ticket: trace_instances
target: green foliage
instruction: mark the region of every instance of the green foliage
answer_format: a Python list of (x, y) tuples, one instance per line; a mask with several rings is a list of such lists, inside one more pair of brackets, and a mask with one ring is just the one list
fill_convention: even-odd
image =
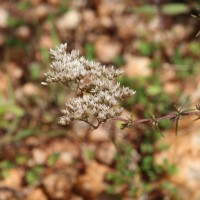
[[(188, 5), (183, 3), (167, 3), (162, 5), (162, 9), (161, 12), (166, 15), (170, 16), (182, 14), (188, 13), (190, 9)], [(134, 12), (145, 15), (155, 15), (157, 13), (157, 9), (156, 5), (145, 4), (139, 7), (136, 7), (132, 9), (133, 11)]]
[[(152, 187), (152, 183), (154, 182), (161, 181), (163, 176), (164, 177), (173, 174), (177, 172), (177, 167), (173, 164), (169, 163), (169, 161), (165, 159), (162, 164), (159, 164), (155, 163), (154, 156), (155, 152), (164, 151), (170, 146), (163, 144), (156, 145), (156, 141), (160, 138), (153, 131), (148, 129), (143, 137), (143, 141), (140, 147), (140, 151), (141, 159), (139, 163), (139, 169), (144, 181), (144, 185), (148, 188), (149, 188), (149, 192), (156, 190), (156, 188)], [(176, 195), (174, 191), (176, 190), (168, 190), (168, 192), (171, 197)], [(166, 190), (166, 188), (160, 188), (159, 186), (158, 190)], [(171, 183), (167, 182), (166, 183), (171, 187)]]
[(173, 106), (171, 101), (168, 95), (165, 93), (163, 91), (162, 85), (160, 81), (158, 75), (157, 77), (156, 75), (148, 78), (134, 78), (130, 79), (126, 77), (121, 77), (117, 80), (121, 83), (121, 85), (134, 88), (137, 92), (137, 95), (134, 96), (123, 102), (123, 106), (129, 109), (134, 105), (140, 104), (141, 109), (146, 111), (145, 112), (145, 117), (149, 117), (149, 115), (156, 114), (165, 114), (166, 109), (167, 110), (171, 110)]
[(60, 157), (60, 153), (58, 152), (56, 152), (52, 154), (48, 157), (47, 161), (47, 165), (50, 166), (51, 166), (55, 165), (55, 164), (59, 158)]
[(147, 155), (142, 158), (140, 168), (145, 175), (148, 179), (148, 181), (156, 181), (156, 179), (160, 176), (162, 172), (162, 168), (160, 166), (156, 165), (154, 161), (152, 156), (151, 155)]
[(24, 114), (24, 110), (20, 107), (16, 105), (11, 102), (0, 102), (0, 116), (3, 115), (8, 114), (6, 113), (10, 113), (12, 114), (16, 117), (22, 117)]
[(118, 57), (114, 57), (112, 61), (113, 64), (118, 67), (119, 66), (120, 66), (124, 65), (125, 61), (123, 57), (124, 56), (116, 56)]
[[(9, 100), (11, 101), (6, 101), (2, 99), (0, 99), (0, 128), (7, 131), (7, 133), (11, 133), (10, 134), (17, 128), (20, 118), (22, 118), (24, 116), (25, 112), (25, 110), (21, 107), (19, 105), (15, 104), (14, 99)], [(10, 120), (6, 119), (6, 115), (10, 114), (12, 120)], [(12, 99), (12, 89), (11, 90), (11, 95), (10, 93)]]
[(89, 60), (91, 60), (95, 58), (95, 54), (94, 45), (91, 43), (86, 43), (84, 47), (85, 57)]
[[(164, 191), (168, 191), (171, 195), (176, 192), (175, 188), (168, 182), (160, 180), (165, 176), (172, 175), (177, 172), (177, 167), (165, 159), (161, 165), (156, 164), (154, 158), (155, 153), (166, 150), (170, 147), (165, 144), (157, 144), (159, 137), (158, 130), (154, 130), (149, 127), (144, 126), (139, 135), (136, 142), (138, 147), (127, 145), (121, 146), (115, 160), (115, 171), (108, 174), (106, 178), (109, 183), (108, 189), (109, 193), (115, 194), (114, 199), (122, 199), (119, 194), (120, 189), (125, 187), (126, 195), (137, 198), (141, 194), (148, 194), (157, 189)], [(134, 107), (134, 111), (138, 117), (148, 117), (153, 114), (157, 116), (165, 115), (172, 110), (173, 98), (171, 100), (169, 96), (163, 92), (163, 86), (159, 78), (160, 74), (154, 73), (153, 77), (145, 78), (138, 78), (129, 79), (125, 77), (120, 77), (121, 85), (130, 86), (137, 91), (136, 95), (122, 104), (131, 111)], [(20, 141), (40, 132), (47, 137), (53, 137), (65, 134), (66, 130), (53, 130), (41, 131), (40, 127), (37, 129), (27, 126), (22, 128), (20, 123), (26, 115), (27, 108), (15, 102), (15, 94), (10, 80), (8, 87), (8, 101), (3, 101), (2, 95), (0, 95), (0, 129), (6, 132), (5, 137), (8, 144), (14, 141)], [(199, 52), (200, 46), (198, 41), (187, 42), (186, 47), (186, 52), (182, 53), (182, 49), (175, 49), (171, 57), (165, 59), (173, 64), (175, 70), (178, 78), (182, 79), (194, 75), (194, 73), (199, 72)], [(162, 58), (157, 57), (157, 53), (162, 51), (157, 43), (142, 38), (136, 48), (137, 53), (143, 56), (147, 56), (151, 58), (151, 63), (149, 67), (155, 72), (158, 72), (163, 62)], [(6, 48), (26, 48), (26, 52), (32, 52), (34, 45), (30, 44), (29, 46), (15, 37), (12, 30), (26, 23), (23, 19), (10, 16), (8, 19), (9, 34), (6, 38)], [(9, 176), (10, 169), (19, 165), (26, 165), (29, 159), (27, 155), (17, 154), (13, 161), (6, 160), (0, 161), (0, 174), (1, 178), (5, 178)], [(49, 57), (47, 48), (41, 48), (40, 53), (42, 61), (41, 65), (36, 62), (31, 63), (28, 68), (29, 76), (32, 81), (36, 81), (40, 78), (41, 72), (41, 67), (49, 65)], [(191, 8), (187, 4), (181, 3), (172, 3), (163, 5), (162, 13), (166, 15), (171, 16), (188, 13)], [(41, 174), (44, 168), (37, 165), (27, 170), (25, 179), (26, 183), (33, 185), (39, 182)], [(158, 11), (155, 5), (151, 5), (146, 2), (140, 7), (133, 8), (133, 12), (151, 16), (155, 15)], [(64, 98), (62, 93), (59, 88), (54, 87), (52, 91), (49, 91), (50, 101), (60, 106)], [(95, 59), (94, 45), (86, 42), (84, 48), (87, 59)], [(49, 124), (56, 119), (51, 113), (43, 111), (42, 116), (41, 123)], [(17, 2), (17, 7), (21, 12), (29, 9), (31, 5), (29, 1), (22, 0)], [(59, 158), (59, 153), (53, 153), (47, 160), (47, 167), (53, 167)], [(54, 46), (60, 43), (59, 36), (55, 27), (52, 27), (50, 34)], [(56, 15), (62, 15), (70, 9), (66, 6), (66, 0), (63, 0), (57, 9)], [(31, 26), (31, 30), (36, 30), (37, 40), (42, 36), (41, 30), (39, 22), (33, 22), (36, 24)], [(160, 130), (164, 130), (170, 126), (171, 121), (169, 119), (160, 121), (158, 125)], [(122, 66), (125, 62), (123, 56), (117, 56), (112, 61), (115, 66)], [(94, 152), (91, 150), (84, 152), (84, 157), (88, 160), (94, 159)], [(182, 111), (179, 111), (175, 120), (176, 132), (178, 131), (178, 124)], [(54, 24), (54, 16), (50, 13), (44, 20)], [(134, 160), (133, 155), (135, 151), (139, 153), (139, 160)], [(155, 188), (154, 184), (157, 180), (160, 183), (159, 188)], [(42, 98), (41, 108), (44, 109), (44, 102)], [(197, 115), (196, 121), (200, 119), (200, 115)], [(131, 127), (125, 123), (124, 128)], [(200, 3), (195, 3), (196, 9)], [(4, 137), (2, 135), (1, 142), (3, 141)], [(32, 101), (36, 103), (37, 99)], [(196, 107), (199, 110), (200, 105)], [(11, 117), (8, 120), (7, 116)], [(24, 76), (22, 81), (24, 82)]]
[(137, 48), (137, 49), (139, 53), (140, 54), (144, 56), (148, 56), (152, 55), (155, 50), (156, 50), (158, 46), (159, 45), (154, 42), (148, 42), (141, 40), (139, 43), (138, 47)]
[(8, 35), (6, 39), (6, 45), (10, 47), (18, 47), (22, 45), (22, 41), (21, 41), (14, 37), (10, 35)]
[[(163, 90), (162, 84), (159, 78), (155, 72), (154, 76), (146, 78), (134, 78), (130, 79), (126, 77), (121, 77), (118, 79), (123, 86), (132, 87), (137, 91), (137, 95), (133, 98), (131, 98), (124, 102), (123, 105), (130, 110), (133, 105), (134, 113), (138, 113), (139, 116), (142, 111), (142, 117), (146, 117), (152, 119), (152, 126), (156, 129), (152, 129), (149, 125), (144, 125), (143, 130), (144, 134), (141, 134), (138, 139), (140, 141), (138, 150), (140, 159), (134, 163), (136, 167), (132, 170), (127, 170), (128, 162), (131, 162), (130, 155), (126, 150), (127, 157), (121, 152), (119, 152), (119, 156), (121, 156), (121, 160), (116, 160), (116, 173), (109, 175), (109, 179), (112, 187), (112, 191), (115, 192), (120, 185), (128, 184), (127, 194), (135, 198), (139, 196), (140, 191), (145, 192), (149, 194), (157, 189), (160, 191), (160, 188), (156, 188), (151, 185), (155, 182), (160, 181), (160, 179), (176, 172), (177, 170), (175, 165), (165, 161), (161, 165), (156, 163), (154, 159), (155, 152), (164, 151), (169, 147), (165, 145), (157, 145), (157, 142), (161, 135), (163, 130), (167, 128), (171, 125), (171, 121), (168, 119), (162, 120), (158, 122), (156, 118), (153, 114), (157, 114), (155, 115), (158, 116), (166, 115), (166, 110), (169, 114), (169, 111), (173, 110), (173, 101), (169, 97)], [(155, 64), (154, 62), (155, 70), (159, 68), (160, 61), (156, 60)], [(134, 181), (139, 178), (136, 177), (140, 177), (140, 182), (135, 185)], [(130, 175), (126, 177), (123, 173), (123, 171)], [(139, 113), (137, 109), (136, 109), (139, 104)], [(173, 197), (174, 194), (168, 191)], [(126, 160), (128, 156), (129, 160)], [(117, 167), (121, 165), (121, 168)], [(127, 127), (126, 124), (123, 126)]]
[(146, 143), (142, 143), (141, 146), (141, 152), (144, 153), (153, 153), (154, 151), (154, 147), (150, 144)]
[(47, 64), (48, 64), (49, 58), (49, 54), (47, 49), (45, 48), (40, 48), (39, 52), (40, 50), (40, 54), (42, 58), (42, 60), (44, 65)]
[(164, 172), (163, 167), (155, 163), (154, 158), (154, 153), (156, 150), (155, 144), (158, 138), (153, 130), (147, 130), (145, 135), (144, 140), (140, 147), (141, 157), (140, 164), (139, 162), (140, 169), (144, 177), (146, 177), (147, 182), (150, 181), (156, 181)]
[(40, 176), (44, 168), (43, 167), (39, 165), (36, 165), (34, 166), (28, 170), (26, 172), (25, 179), (27, 183), (27, 184), (32, 185), (38, 183), (40, 179)]
[(17, 3), (17, 8), (21, 11), (25, 11), (29, 9), (31, 5), (29, 1), (22, 0)]
[(9, 170), (14, 167), (15, 167), (15, 164), (12, 162), (8, 160), (5, 160), (1, 162), (0, 165), (0, 176), (3, 178), (5, 178), (9, 176)]
[(175, 164), (170, 164), (168, 160), (166, 159), (164, 159), (163, 164), (163, 166), (165, 166), (164, 170), (169, 174), (172, 175), (176, 174), (178, 170)]
[(18, 165), (23, 165), (27, 163), (29, 159), (29, 157), (27, 155), (19, 154), (17, 156), (16, 154), (15, 163)]
[(64, 14), (68, 12), (69, 10), (69, 8), (63, 5), (60, 5), (59, 8), (59, 14)]
[(137, 6), (137, 8), (133, 8), (133, 12), (139, 13), (140, 14), (151, 15), (155, 15), (157, 10), (156, 11), (156, 6), (145, 4), (147, 5), (144, 5), (138, 8)]
[(200, 44), (200, 43), (196, 41), (193, 41), (188, 44), (188, 48), (191, 54), (192, 53), (194, 55), (198, 55), (199, 54)]
[(18, 141), (22, 140), (35, 134), (36, 132), (36, 128), (34, 128), (28, 127), (30, 128), (23, 129), (18, 131), (17, 135), (15, 136), (15, 140)]
[(152, 71), (155, 71), (161, 67), (162, 65), (162, 63), (160, 59), (158, 58), (153, 58), (151, 61), (150, 65), (148, 66), (154, 70)]
[[(137, 154), (132, 146), (127, 144), (120, 144), (118, 147), (118, 152), (116, 156), (115, 171), (107, 174), (106, 179), (109, 185), (106, 191), (110, 194), (116, 194), (123, 188), (121, 187), (126, 187), (126, 196), (137, 198), (144, 193), (149, 194), (157, 189), (153, 185), (153, 183), (170, 174), (173, 174), (177, 172), (177, 169), (175, 165), (171, 164), (166, 160), (164, 160), (162, 165), (156, 164), (154, 160), (154, 152), (156, 151), (155, 146), (155, 142), (158, 138), (148, 131), (147, 136), (140, 146), (140, 154), (137, 159), (136, 153)], [(165, 182), (166, 186), (168, 184), (169, 188), (174, 189), (167, 191), (173, 196), (175, 188), (171, 186), (169, 182)], [(166, 190), (166, 188), (157, 188), (160, 190)], [(167, 149), (164, 145), (162, 150)], [(147, 138), (151, 136), (153, 139)], [(158, 147), (157, 150), (158, 152)]]
[(85, 159), (88, 160), (93, 160), (94, 158), (94, 151), (90, 149), (88, 149), (84, 151), (84, 155), (83, 153)]
[(169, 192), (170, 193), (175, 195), (175, 198), (177, 193), (177, 188), (168, 182), (167, 181), (163, 181), (161, 184), (161, 188), (164, 189), (164, 190)]
[(39, 79), (39, 78), (41, 74), (41, 70), (40, 72), (41, 68), (40, 70), (41, 65), (40, 67), (39, 63), (31, 63), (28, 69), (29, 69), (30, 78), (33, 80), (35, 80)]
[(164, 130), (170, 127), (171, 123), (171, 120), (170, 119), (167, 119), (159, 121), (159, 126), (161, 130)]
[(131, 163), (133, 162), (133, 157), (132, 157), (134, 149), (129, 145), (121, 144), (118, 150), (120, 151), (116, 156), (116, 168), (115, 166), (116, 171), (112, 173), (108, 173), (106, 177), (106, 179), (109, 183), (109, 186), (107, 192), (114, 194), (116, 193), (118, 188), (125, 184), (127, 185), (129, 193), (131, 190), (132, 195), (134, 195), (137, 191), (137, 186), (134, 186), (133, 188), (134, 181), (134, 177), (137, 171), (137, 170), (131, 167)]
[[(179, 49), (176, 49), (170, 59), (171, 63), (174, 64), (175, 69), (177, 73), (177, 77), (181, 79), (186, 78), (189, 76), (193, 75), (198, 72), (199, 72), (199, 61), (195, 59), (192, 57), (186, 57), (183, 55), (182, 54)], [(193, 44), (188, 47), (188, 48), (191, 52), (192, 50), (194, 54), (195, 53), (197, 46)]]
[(170, 4), (165, 4), (162, 9), (162, 12), (166, 15), (175, 15), (184, 14), (189, 12), (189, 6), (187, 4), (181, 3), (168, 3)]
[(26, 24), (25, 23), (23, 19), (17, 19), (11, 16), (9, 16), (8, 21), (8, 26), (11, 28), (15, 28), (19, 26)]
[(166, 143), (162, 143), (157, 145), (157, 150), (160, 151), (164, 151), (168, 149), (169, 149), (169, 145), (165, 144)]

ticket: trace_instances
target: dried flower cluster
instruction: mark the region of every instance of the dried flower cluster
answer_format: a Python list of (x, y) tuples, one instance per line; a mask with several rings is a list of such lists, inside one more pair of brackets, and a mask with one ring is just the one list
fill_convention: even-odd
[(71, 53), (66, 53), (67, 44), (62, 44), (55, 50), (50, 49), (50, 54), (52, 55), (53, 59), (51, 66), (52, 69), (45, 74), (46, 78), (46, 82), (42, 82), (43, 85), (47, 85), (53, 82), (59, 82), (68, 87), (75, 89), (77, 97), (71, 98), (66, 104), (65, 108), (61, 110), (63, 115), (60, 119), (59, 123), (65, 125), (69, 123), (74, 120), (80, 120), (85, 122), (96, 128), (102, 123), (107, 121), (108, 119), (116, 117), (120, 115), (122, 111), (118, 101), (133, 95), (136, 93), (132, 90), (126, 87), (121, 87), (119, 83), (114, 81), (116, 77), (123, 73), (123, 71), (114, 69), (114, 67), (107, 67), (98, 62), (90, 61), (84, 57), (80, 57), (78, 51), (72, 49)]

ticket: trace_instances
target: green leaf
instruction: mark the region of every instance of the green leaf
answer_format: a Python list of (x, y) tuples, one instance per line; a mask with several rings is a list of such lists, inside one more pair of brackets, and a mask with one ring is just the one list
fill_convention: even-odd
[(177, 137), (178, 134), (178, 129), (180, 117), (177, 117), (175, 120), (175, 130), (176, 132), (175, 133)]
[(120, 66), (124, 65), (125, 61), (123, 57), (124, 56), (117, 56), (115, 57), (114, 57), (112, 61), (115, 66)]
[[(51, 38), (54, 45), (54, 46), (58, 46), (61, 42), (59, 37), (58, 32), (55, 26), (52, 26), (51, 31)], [(52, 24), (52, 21), (54, 24), (55, 18), (54, 20), (55, 16), (56, 15), (50, 14), (51, 16), (49, 20)], [(44, 61), (47, 63), (48, 60)]]
[(42, 58), (42, 60), (44, 64), (48, 63), (49, 57), (49, 53), (47, 48), (42, 47), (39, 49), (40, 53), (40, 54)]
[(5, 160), (1, 162), (0, 165), (0, 173), (3, 178), (7, 178), (9, 175), (9, 173), (11, 168), (15, 167), (15, 164), (8, 160)]
[(0, 115), (2, 115), (6, 114), (8, 109), (6, 105), (7, 104), (1, 104), (0, 107)]
[(68, 12), (69, 10), (69, 8), (65, 6), (61, 5), (58, 10), (59, 10), (59, 14), (64, 14)]
[(85, 52), (85, 57), (90, 60), (94, 59), (95, 55), (94, 45), (91, 43), (86, 43), (86, 44), (84, 48)]
[(42, 172), (44, 168), (41, 166), (35, 166), (33, 167), (29, 170), (26, 172), (25, 178), (26, 182), (30, 185), (34, 184), (38, 182), (40, 177), (40, 173)]
[(107, 176), (105, 178), (107, 179), (105, 180), (112, 181), (116, 179), (116, 174), (114, 173), (109, 173), (105, 175)]
[(24, 21), (22, 18), (17, 19), (11, 16), (9, 16), (8, 19), (8, 25), (10, 28), (14, 28), (19, 26), (24, 25), (25, 22)]
[(5, 178), (9, 177), (10, 173), (10, 170), (8, 169), (2, 169), (1, 174), (2, 178), (4, 178), (5, 180)]
[(137, 8), (133, 8), (133, 11), (140, 14), (152, 15), (156, 14), (157, 11), (156, 6), (149, 5), (145, 5), (138, 8), (137, 6)]
[(36, 132), (36, 129), (34, 128), (28, 128), (30, 129), (25, 129), (18, 131), (17, 136), (16, 134), (15, 138), (17, 141), (20, 140), (24, 139), (32, 135)]
[(160, 85), (149, 85), (147, 88), (147, 93), (152, 96), (153, 96), (157, 95), (162, 92), (162, 89)]
[(22, 49), (22, 45), (24, 48), (23, 42), (13, 36), (9, 35), (6, 37), (6, 45), (9, 47), (21, 47)]
[(30, 8), (31, 4), (29, 1), (20, 1), (22, 2), (19, 1), (18, 5), (17, 3), (17, 8), (21, 11), (25, 11)]
[(165, 137), (161, 131), (158, 125), (155, 126), (155, 127), (158, 133), (163, 137)]
[(30, 68), (29, 66), (29, 71), (31, 79), (34, 80), (38, 79), (40, 75), (40, 67), (39, 63), (31, 63)]
[(88, 160), (92, 160), (94, 158), (94, 154), (93, 150), (89, 149), (88, 149), (84, 151), (84, 157)]
[(148, 172), (147, 170), (147, 174), (151, 181), (155, 181), (157, 177), (157, 176), (153, 171), (149, 170)]
[(157, 47), (157, 44), (152, 42), (153, 43), (149, 43), (144, 41), (140, 41), (139, 43), (138, 50), (140, 54), (146, 56), (150, 56), (154, 51)]
[[(160, 121), (159, 122), (159, 126), (161, 129), (165, 129), (169, 128), (171, 124), (171, 120), (169, 119), (164, 119)], [(163, 107), (163, 113), (165, 111)]]
[(188, 49), (192, 52), (190, 53), (197, 54), (199, 53), (200, 45), (198, 42), (192, 42), (188, 45)]
[(20, 154), (21, 155), (17, 155), (15, 159), (16, 163), (16, 164), (21, 165), (26, 164), (28, 160), (28, 157), (24, 155)]
[(0, 165), (1, 170), (2, 168), (5, 169), (9, 169), (15, 166), (16, 165), (8, 160), (5, 160), (1, 162)]
[(59, 158), (60, 154), (61, 153), (56, 152), (51, 155), (49, 157), (47, 161), (47, 165), (49, 166), (53, 166)]
[(142, 161), (141, 165), (142, 163), (141, 168), (142, 170), (146, 171), (150, 170), (151, 167), (153, 162), (153, 157), (151, 156), (146, 156), (144, 157), (143, 157)]
[(22, 117), (24, 115), (25, 111), (20, 107), (16, 105), (11, 105), (10, 104), (9, 109), (8, 111), (12, 113), (17, 117)]
[(7, 120), (0, 120), (0, 127), (4, 129), (8, 129), (8, 128), (10, 124), (11, 123)]
[(160, 59), (154, 58), (151, 62), (149, 66), (150, 67), (154, 70), (155, 70), (161, 67), (162, 66), (161, 61)]
[(165, 168), (165, 169), (167, 172), (168, 173), (172, 175), (176, 173), (177, 173), (177, 168), (175, 164), (170, 164), (168, 160), (166, 159), (163, 160), (163, 165)]
[(170, 146), (168, 144), (162, 143), (160, 144), (158, 144), (157, 149), (160, 151), (164, 151), (168, 149), (169, 149)]
[(164, 181), (163, 183), (162, 181), (161, 187), (164, 189), (169, 189), (170, 185), (170, 183), (166, 181)]
[(170, 3), (165, 5), (162, 7), (163, 14), (164, 13), (166, 15), (174, 15), (183, 14), (189, 12), (189, 8), (187, 4), (179, 3)]
[(153, 153), (154, 151), (154, 149), (153, 145), (149, 144), (143, 143), (141, 145), (141, 151), (144, 153)]
[(33, 171), (31, 170), (27, 172), (25, 176), (25, 179), (28, 184), (31, 185), (38, 181), (38, 177), (39, 179), (38, 175)]

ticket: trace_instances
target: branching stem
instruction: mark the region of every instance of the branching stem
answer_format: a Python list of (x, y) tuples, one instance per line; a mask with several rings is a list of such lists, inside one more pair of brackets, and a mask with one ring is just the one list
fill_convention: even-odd
[[(177, 117), (177, 113), (176, 112), (172, 112), (167, 115), (156, 118), (157, 122), (161, 122), (159, 121), (167, 119), (173, 120)], [(144, 118), (142, 119), (135, 120), (130, 124), (134, 125), (145, 123), (148, 124), (150, 123), (151, 124), (155, 121), (151, 118)], [(198, 110), (192, 110), (194, 111), (190, 111), (184, 112), (184, 111), (179, 113), (179, 116), (184, 116), (195, 115), (200, 116), (200, 111)], [(130, 123), (130, 120), (122, 118), (115, 118), (111, 120), (120, 121), (128, 124), (129, 123)]]

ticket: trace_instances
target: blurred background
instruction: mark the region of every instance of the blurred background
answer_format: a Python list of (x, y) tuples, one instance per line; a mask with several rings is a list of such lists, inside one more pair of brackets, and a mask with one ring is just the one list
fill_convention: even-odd
[[(48, 69), (50, 64), (49, 49), (54, 48), (61, 43), (68, 42), (68, 52), (75, 48), (88, 59), (93, 59), (108, 65), (113, 65), (117, 68), (124, 68), (125, 74), (117, 79), (122, 85), (130, 87), (137, 91), (136, 95), (121, 103), (124, 108), (124, 116), (132, 115), (133, 119), (145, 118), (153, 115), (157, 117), (162, 116), (174, 111), (174, 105), (185, 108), (193, 108), (200, 102), (200, 46), (198, 34), (200, 27), (200, 0), (194, 0), (100, 0), (0, 0), (0, 200), (122, 200), (182, 200), (187, 199), (200, 200), (200, 121), (192, 121), (196, 116), (184, 118), (180, 121), (178, 136), (175, 136), (174, 123), (164, 119), (159, 125), (160, 129), (164, 137), (158, 131), (147, 125), (143, 125), (128, 129), (120, 130), (118, 122), (113, 128), (108, 124), (94, 131), (89, 131), (89, 127), (77, 121), (69, 126), (61, 126), (57, 124), (60, 114), (59, 110), (63, 107), (66, 100), (74, 94), (59, 85), (43, 86), (39, 83), (45, 80), (44, 74)], [(119, 146), (118, 152), (108, 136), (112, 130)]]

